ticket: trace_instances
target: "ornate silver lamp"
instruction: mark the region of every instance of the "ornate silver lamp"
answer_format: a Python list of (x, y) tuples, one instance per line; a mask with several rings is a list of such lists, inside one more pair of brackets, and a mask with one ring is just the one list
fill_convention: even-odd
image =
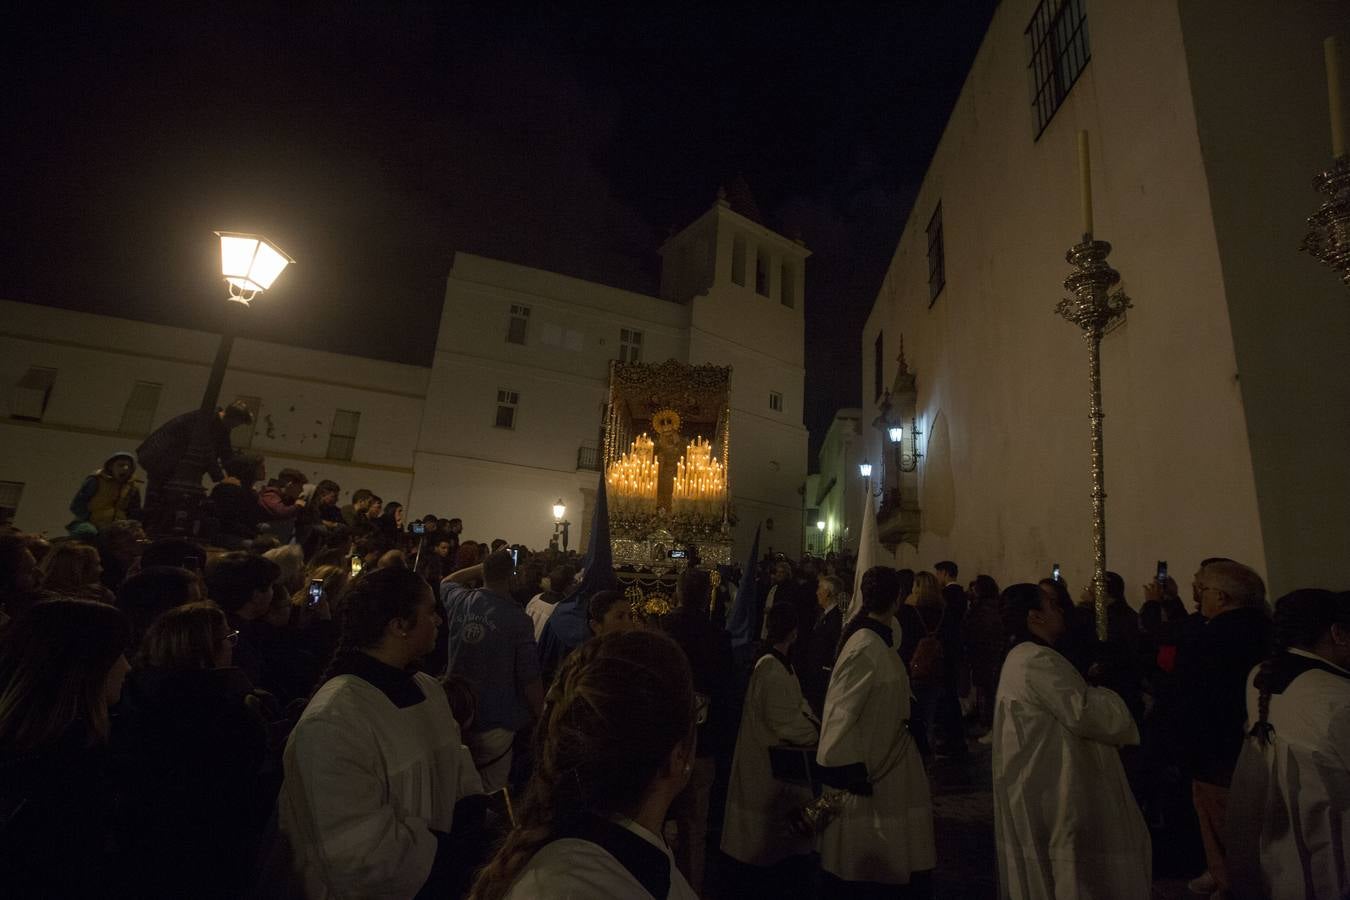
[(1328, 87), (1329, 113), (1333, 161), (1330, 169), (1319, 174), (1313, 180), (1314, 188), (1328, 198), (1308, 220), (1310, 228), (1303, 240), (1300, 248), (1340, 274), (1343, 283), (1350, 288), (1350, 153), (1346, 153), (1339, 47), (1335, 37), (1328, 37), (1323, 44)]
[(1079, 132), (1080, 171), (1083, 179), (1084, 229), (1083, 240), (1067, 250), (1066, 259), (1074, 268), (1062, 284), (1073, 295), (1062, 299), (1056, 306), (1056, 313), (1081, 328), (1088, 347), (1089, 379), (1090, 460), (1092, 513), (1093, 587), (1096, 625), (1099, 640), (1106, 639), (1106, 529), (1104, 476), (1103, 419), (1101, 379), (1100, 345), (1103, 334), (1118, 321), (1132, 303), (1122, 290), (1111, 291), (1120, 282), (1120, 274), (1106, 262), (1112, 245), (1093, 239), (1089, 167), (1087, 161), (1087, 132)]

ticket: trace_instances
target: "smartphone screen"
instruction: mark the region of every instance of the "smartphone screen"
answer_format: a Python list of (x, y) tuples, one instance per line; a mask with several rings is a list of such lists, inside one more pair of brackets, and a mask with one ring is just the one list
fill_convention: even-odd
[(1058, 563), (1054, 563), (1052, 569), (1052, 579), (1057, 582), (1061, 581), (1061, 568)]
[(362, 570), (362, 561), (360, 555), (352, 555), (350, 562), (350, 575), (354, 577), (360, 574)]
[(518, 548), (511, 548), (510, 552), (513, 562), (513, 569), (518, 568)]
[(1163, 584), (1168, 577), (1168, 565), (1167, 561), (1161, 560), (1157, 564), (1156, 580), (1159, 584)]
[(315, 578), (310, 581), (308, 592), (308, 604), (310, 608), (318, 606), (324, 599), (323, 579)]

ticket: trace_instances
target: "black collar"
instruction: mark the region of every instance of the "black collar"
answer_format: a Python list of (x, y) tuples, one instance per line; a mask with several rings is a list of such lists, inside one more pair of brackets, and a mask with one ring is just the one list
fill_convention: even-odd
[(885, 643), (889, 647), (893, 646), (893, 636), (892, 629), (888, 626), (880, 623), (867, 614), (859, 613), (848, 625), (841, 639), (840, 646), (846, 644), (853, 634), (861, 630), (869, 630), (878, 635)]
[(773, 646), (767, 647), (767, 654), (772, 656), (780, 662), (787, 670), (789, 674), (793, 674), (793, 667), (789, 658), (777, 651)]
[(578, 838), (598, 845), (616, 859), (643, 887), (655, 900), (664, 900), (669, 896), (671, 883), (670, 861), (666, 854), (643, 838), (618, 824), (598, 816), (588, 816), (581, 821), (562, 831), (562, 836)]
[(360, 678), (378, 689), (399, 709), (411, 707), (425, 700), (425, 696), (414, 680), (415, 671), (401, 670), (386, 664), (364, 652), (356, 651), (343, 654), (336, 662), (332, 676), (351, 675)]

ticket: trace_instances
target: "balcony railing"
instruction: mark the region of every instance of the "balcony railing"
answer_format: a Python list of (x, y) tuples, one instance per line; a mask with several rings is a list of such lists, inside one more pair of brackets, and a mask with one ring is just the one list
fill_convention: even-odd
[(601, 453), (600, 449), (595, 447), (582, 446), (578, 448), (576, 468), (579, 470), (602, 471), (602, 466)]

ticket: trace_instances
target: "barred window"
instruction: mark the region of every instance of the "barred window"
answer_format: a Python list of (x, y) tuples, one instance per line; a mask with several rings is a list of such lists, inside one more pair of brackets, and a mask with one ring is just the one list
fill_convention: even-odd
[(360, 412), (338, 409), (334, 413), (326, 456), (329, 459), (348, 461), (352, 460), (360, 419)]
[(509, 429), (514, 429), (516, 412), (519, 402), (518, 392), (502, 389), (498, 389), (497, 394), (497, 399), (495, 427)]
[(232, 430), (230, 439), (232, 447), (237, 451), (249, 449), (255, 436), (261, 408), (261, 398), (249, 396), (237, 396), (236, 402), (243, 403), (252, 414), (253, 421), (247, 424), (237, 426)]
[(781, 412), (783, 407), (783, 398), (781, 392), (770, 392), (769, 397), (769, 407), (772, 411)]
[(510, 316), (506, 341), (508, 342), (522, 345), (526, 343), (526, 335), (530, 310), (530, 306), (512, 304), (510, 310)]
[(137, 381), (125, 406), (119, 428), (119, 433), (131, 436), (149, 435), (157, 408), (162, 388), (162, 384)]
[(1028, 67), (1031, 102), (1036, 122), (1036, 139), (1040, 137), (1091, 58), (1088, 28), (1083, 0), (1042, 0), (1033, 14), (1025, 32), (1029, 60)]
[(945, 285), (945, 252), (941, 203), (939, 203), (933, 214), (927, 227), (928, 253), (928, 280), (930, 292), (930, 308), (936, 300)]
[(44, 367), (30, 367), (15, 385), (11, 418), (40, 422), (45, 414), (56, 379), (57, 369)]
[(639, 330), (622, 328), (620, 336), (620, 362), (636, 363), (641, 361), (643, 333)]

